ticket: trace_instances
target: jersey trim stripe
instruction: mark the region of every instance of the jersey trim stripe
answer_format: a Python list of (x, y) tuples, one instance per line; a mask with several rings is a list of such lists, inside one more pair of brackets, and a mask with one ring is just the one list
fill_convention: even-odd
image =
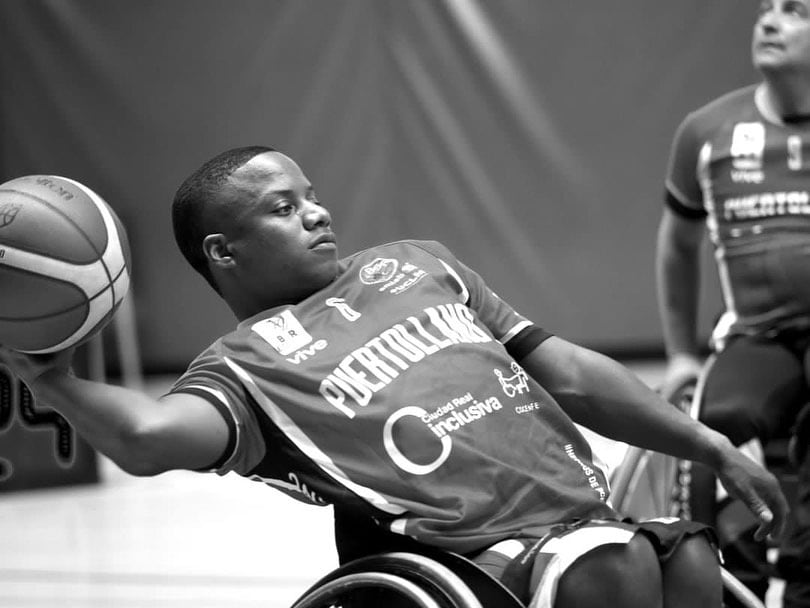
[(504, 336), (499, 339), (499, 342), (504, 345), (517, 335), (523, 330), (534, 325), (531, 321), (525, 320), (520, 322), (511, 328)]
[(697, 173), (703, 194), (705, 207), (708, 214), (706, 222), (710, 236), (715, 246), (714, 256), (716, 260), (721, 289), (727, 311), (736, 315), (736, 305), (731, 283), (726, 256), (726, 248), (720, 236), (718, 219), (711, 176), (710, 166), (712, 151), (712, 146), (710, 142), (706, 142), (701, 148), (698, 160)]
[(224, 418), (229, 430), (229, 437), (228, 442), (221, 456), (211, 465), (199, 470), (204, 471), (214, 471), (231, 465), (237, 453), (242, 440), (240, 424), (227, 398), (222, 392), (203, 385), (192, 384), (181, 387), (175, 393), (185, 392), (189, 394), (193, 394), (205, 399), (214, 406)]
[(698, 206), (693, 206), (695, 203), (689, 199), (689, 198), (683, 191), (678, 188), (670, 178), (666, 178), (665, 181), (665, 193), (669, 195), (685, 208), (686, 208), (698, 213), (704, 210), (698, 203)]
[(704, 208), (697, 209), (693, 207), (683, 204), (673, 193), (668, 190), (665, 190), (664, 197), (664, 203), (668, 208), (682, 218), (695, 221), (704, 221), (707, 215), (707, 214)]
[(604, 527), (585, 527), (566, 534), (558, 538), (552, 538), (542, 544), (539, 552), (554, 554), (550, 562), (544, 571), (531, 602), (528, 608), (549, 608), (553, 607), (559, 580), (569, 567), (579, 558), (598, 547), (611, 544), (627, 544), (636, 532), (630, 530), (608, 526)]
[(439, 259), (441, 263), (447, 271), (457, 282), (462, 291), (460, 295), (463, 303), (468, 304), (470, 297), (469, 291), (466, 285), (456, 271), (445, 262), (443, 260)]
[(230, 358), (224, 356), (224, 361), (240, 380), (245, 388), (271, 420), (311, 461), (337, 482), (384, 512), (398, 515), (404, 513), (407, 509), (392, 503), (382, 495), (367, 487), (358, 484), (350, 480), (346, 474), (337, 467), (330, 457), (319, 448), (282, 410), (263, 394), (248, 373)]

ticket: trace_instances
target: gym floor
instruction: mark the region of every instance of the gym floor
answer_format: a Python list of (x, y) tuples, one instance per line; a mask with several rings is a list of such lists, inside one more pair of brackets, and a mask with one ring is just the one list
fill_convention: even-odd
[[(206, 474), (177, 471), (150, 478), (137, 478), (124, 473), (108, 460), (100, 458), (101, 482), (97, 484), (0, 494), (0, 606), (7, 608), (226, 608), (287, 608), (315, 580), (336, 566), (337, 560), (331, 541), (331, 509), (304, 505), (258, 483), (232, 475), (219, 478)], [(590, 435), (596, 449), (609, 466), (616, 466), (625, 447)], [(659, 381), (662, 367), (660, 362), (628, 361), (628, 365), (653, 387)], [(165, 391), (170, 378), (148, 378), (147, 390), (157, 395)], [(780, 608), (778, 582), (769, 593), (768, 608)]]

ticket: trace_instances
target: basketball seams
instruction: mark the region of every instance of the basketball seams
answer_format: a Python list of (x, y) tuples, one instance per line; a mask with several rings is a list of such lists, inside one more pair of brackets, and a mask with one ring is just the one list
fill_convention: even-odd
[[(24, 258), (30, 258), (29, 263), (23, 265), (19, 263), (19, 258), (15, 258), (15, 264), (6, 266), (15, 271), (36, 277), (45, 278), (71, 287), (84, 296), (84, 301), (47, 315), (13, 318), (0, 316), (1, 321), (31, 320), (46, 318), (85, 306), (108, 291), (112, 292), (113, 302), (117, 305), (122, 293), (126, 294), (129, 284), (129, 279), (126, 265), (122, 265), (110, 282), (99, 285), (92, 291), (86, 291), (87, 277), (92, 278), (95, 269), (100, 266), (104, 268), (108, 277), (111, 273), (101, 259), (90, 265), (74, 266), (59, 260), (55, 260), (26, 251), (19, 251), (7, 248), (11, 252)], [(66, 270), (70, 280), (65, 280)], [(119, 288), (118, 283), (124, 283)], [(75, 272), (77, 268), (81, 270)]]
[[(36, 351), (27, 351), (33, 354), (63, 350), (80, 344), (94, 334), (97, 328), (102, 327), (110, 320), (120, 305), (129, 288), (129, 275), (124, 264), (112, 283), (93, 295), (88, 301), (86, 316), (79, 328), (68, 338), (59, 343), (48, 348)], [(92, 306), (92, 301), (109, 293), (111, 298), (111, 304), (106, 307)], [(124, 286), (116, 292), (116, 285), (120, 279)]]
[[(6, 260), (13, 260), (13, 264), (2, 263), (3, 265), (23, 271), (61, 281), (75, 282), (78, 287), (90, 298), (94, 294), (104, 290), (111, 284), (109, 280), (111, 273), (105, 263), (99, 259), (90, 264), (76, 265), (36, 253), (6, 246)], [(98, 275), (99, 266), (103, 268), (106, 280), (102, 280)], [(118, 274), (127, 270), (124, 264)]]
[(22, 323), (55, 318), (61, 315), (71, 313), (88, 306), (89, 300), (66, 308), (62, 308), (56, 311), (45, 314), (23, 317), (6, 317), (0, 316), (0, 322), (9, 323), (15, 323), (20, 322)]
[[(117, 310), (124, 298), (121, 298), (117, 301), (113, 301), (112, 305), (108, 308), (99, 308), (88, 305), (86, 316), (79, 328), (72, 333), (71, 336), (59, 343), (44, 349), (26, 351), (33, 354), (42, 353), (55, 352), (79, 345), (89, 339), (95, 332), (99, 328), (105, 326)], [(108, 292), (112, 293), (112, 289), (108, 288), (94, 297), (100, 297)]]
[(104, 251), (98, 251), (89, 236), (80, 226), (75, 226), (90, 244), (92, 249), (97, 254), (97, 259), (101, 261), (107, 277), (108, 284), (112, 287), (112, 275), (106, 263), (105, 256), (111, 249), (111, 242), (114, 236), (119, 251), (121, 247), (117, 227), (112, 219), (111, 214), (105, 202), (94, 192), (77, 181), (67, 178), (60, 178), (79, 188), (92, 202), (101, 216), (105, 228), (106, 240)]
[[(15, 189), (9, 189), (0, 189), (0, 194), (5, 193), (12, 193), (25, 196), (39, 203), (59, 216), (78, 232), (82, 239), (88, 243), (92, 252), (96, 254), (96, 259), (100, 258), (102, 254), (98, 250), (92, 240), (76, 221), (60, 209), (43, 198), (33, 193)], [(52, 259), (59, 259), (68, 263), (77, 264), (70, 260), (59, 256), (54, 253), (48, 252), (48, 256)], [(90, 197), (94, 207), (100, 212), (99, 206), (96, 200)], [(82, 191), (85, 195), (87, 192)]]
[[(68, 182), (81, 191), (91, 201), (101, 217), (105, 228), (106, 240), (104, 251), (100, 251), (85, 230), (72, 218), (57, 207), (38, 195), (22, 190), (6, 188), (0, 188), (0, 193), (9, 192), (26, 196), (40, 203), (61, 217), (78, 232), (84, 241), (89, 245), (92, 252), (96, 254), (96, 259), (89, 264), (79, 264), (51, 253), (47, 255), (33, 252), (25, 252), (34, 255), (39, 255), (50, 261), (60, 261), (74, 268), (91, 267), (100, 262), (107, 277), (107, 285), (114, 290), (114, 281), (113, 274), (105, 258), (108, 253), (122, 251), (122, 244), (118, 232), (118, 228), (105, 202), (94, 192), (75, 180), (58, 176), (47, 176), (52, 179), (56, 178)], [(122, 270), (126, 269), (125, 261), (121, 259)], [(19, 252), (24, 251), (17, 248), (13, 248)], [(89, 299), (96, 297), (88, 295)]]
[[(108, 279), (108, 285), (112, 292), (113, 307), (117, 307), (123, 297), (116, 297), (116, 283), (122, 272), (128, 270), (118, 225), (106, 203), (94, 192), (80, 183), (68, 178), (62, 178), (75, 186), (85, 193), (95, 205), (102, 218), (107, 236), (107, 241), (105, 249), (98, 258), (102, 264)], [(108, 254), (120, 254), (121, 260), (110, 260), (110, 264), (114, 261), (120, 261), (121, 271), (113, 278), (107, 259)], [(121, 294), (125, 294), (129, 286), (128, 278)]]

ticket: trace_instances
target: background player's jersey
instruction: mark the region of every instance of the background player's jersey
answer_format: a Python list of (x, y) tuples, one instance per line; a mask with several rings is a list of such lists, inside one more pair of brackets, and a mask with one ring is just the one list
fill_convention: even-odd
[(332, 284), (296, 305), (278, 307), (241, 322), (235, 331), (219, 340), (197, 358), (173, 389), (206, 396), (233, 423), (232, 444), (216, 469), (221, 473), (232, 471), (264, 482), (314, 504), (339, 503), (360, 509), (385, 522), (394, 531), (455, 551), (468, 552), (518, 534), (538, 536), (552, 523), (574, 518), (611, 516), (604, 472), (592, 463), (591, 447), (556, 403), (508, 354), (503, 345), (532, 324), (492, 293), (478, 276), (436, 242), (403, 241), (368, 249), (341, 261), (341, 274)]
[(753, 333), (786, 327), (810, 325), (810, 143), (810, 122), (784, 124), (768, 110), (762, 87), (750, 86), (723, 96), (686, 117), (675, 136), (666, 184), (675, 211), (706, 210), (708, 230), (713, 242), (726, 306), (734, 321), (732, 331)]

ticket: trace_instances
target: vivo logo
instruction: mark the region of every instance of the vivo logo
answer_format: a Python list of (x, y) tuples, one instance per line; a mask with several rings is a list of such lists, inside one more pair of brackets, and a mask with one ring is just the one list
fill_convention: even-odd
[(748, 183), (759, 184), (764, 181), (764, 173), (760, 171), (731, 170), (731, 179), (736, 183)]
[(318, 352), (324, 350), (328, 345), (328, 341), (321, 339), (314, 342), (309, 346), (299, 350), (291, 357), (287, 357), (286, 360), (297, 365), (313, 356)]

